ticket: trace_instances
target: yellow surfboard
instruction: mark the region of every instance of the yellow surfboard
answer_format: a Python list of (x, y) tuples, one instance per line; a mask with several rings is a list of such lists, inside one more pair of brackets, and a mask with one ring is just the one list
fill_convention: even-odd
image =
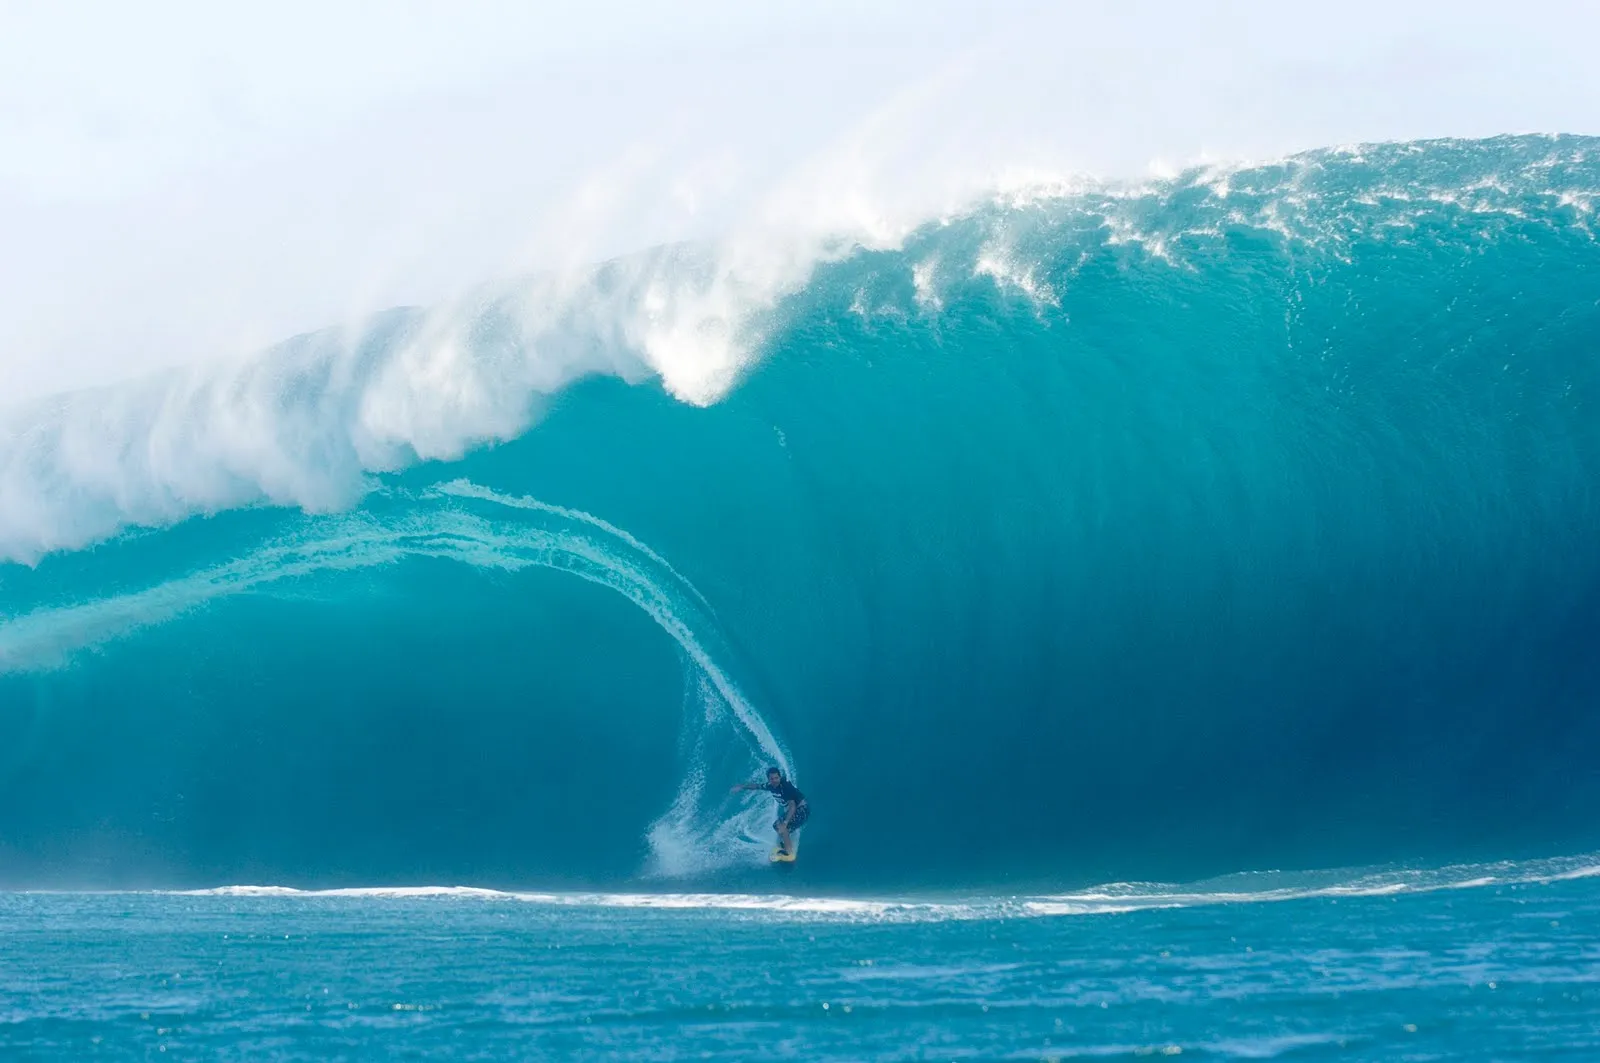
[(799, 833), (791, 833), (791, 845), (789, 853), (785, 853), (781, 847), (774, 847), (770, 859), (772, 863), (794, 863), (798, 850)]

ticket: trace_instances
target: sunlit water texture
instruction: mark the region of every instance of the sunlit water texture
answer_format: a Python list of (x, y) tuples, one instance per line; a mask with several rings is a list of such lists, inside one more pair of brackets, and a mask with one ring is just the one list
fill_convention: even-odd
[(730, 1060), (1041, 1060), (1183, 1056), (1214, 1059), (1593, 1059), (1600, 1050), (1600, 878), (1499, 881), (1490, 876), (1422, 891), (1396, 883), (1295, 892), (1276, 902), (1239, 893), (1180, 897), (1128, 888), (1122, 902), (1063, 904), (1052, 915), (1016, 897), (864, 902), (778, 896), (523, 895), (469, 890), (363, 890), (321, 895), (247, 888), (194, 894), (9, 894), (0, 896), (0, 932), (7, 954), (0, 986), (0, 1053), (23, 1059), (396, 1059), (400, 1058)]

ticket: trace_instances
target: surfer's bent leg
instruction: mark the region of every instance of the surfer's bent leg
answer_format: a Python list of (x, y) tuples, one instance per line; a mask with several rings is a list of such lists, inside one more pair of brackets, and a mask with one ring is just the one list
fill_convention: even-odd
[(791, 811), (786, 809), (784, 814), (775, 821), (774, 827), (779, 837), (781, 847), (786, 854), (793, 851), (790, 838), (791, 832), (800, 828), (805, 822), (809, 814), (808, 804), (802, 801), (796, 804)]
[(779, 838), (780, 846), (785, 853), (791, 851), (791, 846), (788, 826), (784, 817), (781, 817), (773, 824)]

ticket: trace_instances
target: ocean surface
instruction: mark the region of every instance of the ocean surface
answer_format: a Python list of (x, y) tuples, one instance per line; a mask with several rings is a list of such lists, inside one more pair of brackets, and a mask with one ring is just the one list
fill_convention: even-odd
[(1178, 892), (1127, 886), (1067, 896), (866, 901), (770, 895), (527, 894), (441, 889), (310, 892), (240, 886), (195, 894), (0, 894), (0, 1052), (8, 1059), (249, 1059), (1030, 1060), (1167, 1058), (1329, 1060), (1590, 1060), (1600, 1051), (1600, 868), (1593, 861), (1369, 876), (1332, 884), (1260, 876)]
[[(438, 306), (405, 307), (288, 340), (269, 351), (0, 408), (0, 854), (5, 1042), (41, 1055), (379, 1056), (434, 1044), (485, 1056), (1021, 1058), (1156, 1051), (1419, 1058), (1593, 1057), (1594, 885), (1538, 862), (1600, 846), (1600, 139), (1526, 136), (1344, 147), (1130, 183), (1041, 178), (899, 228), (663, 247), (567, 273), (501, 280)], [(1421, 876), (1395, 895), (1214, 897), (1172, 908), (1059, 899), (1108, 882), (1187, 882), (1354, 867)], [(790, 772), (814, 810), (791, 875), (769, 868), (771, 800), (727, 791), (772, 763)], [(1460, 866), (1503, 868), (1469, 889), (1422, 888)], [(420, 882), (488, 890), (412, 897), (383, 891)], [(181, 895), (237, 882), (313, 891)]]

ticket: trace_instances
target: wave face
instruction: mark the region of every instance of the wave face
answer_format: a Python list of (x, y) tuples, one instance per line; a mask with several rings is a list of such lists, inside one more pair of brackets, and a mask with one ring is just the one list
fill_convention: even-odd
[[(434, 349), (421, 312), (396, 311), (331, 356), (314, 336), (209, 377), (144, 382), (10, 412), (0, 429), (0, 678), (0, 867), (9, 882), (121, 883), (702, 880), (763, 874), (770, 809), (727, 796), (726, 784), (772, 761), (789, 766), (815, 806), (800, 874), (850, 886), (1195, 877), (1241, 868), (1504, 856), (1594, 843), (1600, 739), (1600, 140), (1535, 137), (1315, 152), (1263, 167), (1197, 170), (1147, 187), (1031, 187), (921, 226), (893, 246), (828, 252), (741, 286), (702, 262), (681, 291), (636, 266), (616, 265), (532, 332), (493, 302)], [(732, 327), (703, 308), (729, 287), (770, 296)]]

